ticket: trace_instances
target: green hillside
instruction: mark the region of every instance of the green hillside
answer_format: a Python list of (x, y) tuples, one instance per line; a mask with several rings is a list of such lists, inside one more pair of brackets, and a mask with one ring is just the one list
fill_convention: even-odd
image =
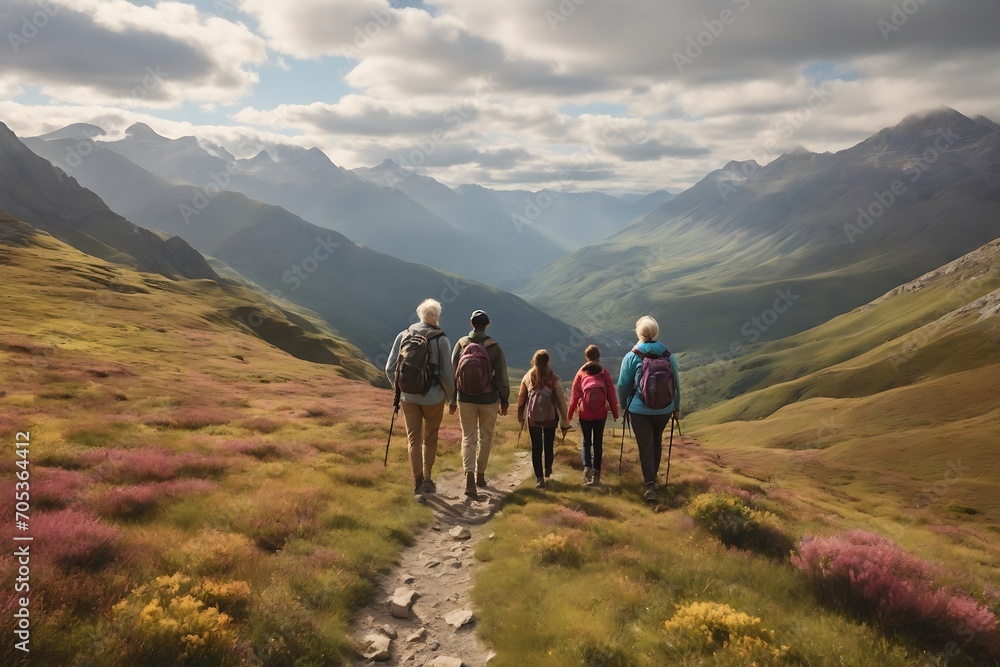
[[(754, 162), (730, 163), (605, 242), (582, 249), (533, 275), (519, 293), (534, 303), (547, 303), (556, 315), (579, 325), (582, 313), (602, 312), (602, 329), (621, 336), (638, 316), (649, 312), (661, 320), (665, 338), (676, 349), (693, 355), (687, 362), (696, 364), (763, 341), (777, 340), (817, 326), (1000, 236), (1000, 187), (994, 175), (1000, 167), (1000, 135), (990, 124), (970, 119), (949, 108), (910, 117), (851, 148), (833, 154), (791, 153), (762, 167)], [(859, 209), (875, 211), (875, 217), (858, 228)], [(890, 193), (895, 184), (901, 195)]]

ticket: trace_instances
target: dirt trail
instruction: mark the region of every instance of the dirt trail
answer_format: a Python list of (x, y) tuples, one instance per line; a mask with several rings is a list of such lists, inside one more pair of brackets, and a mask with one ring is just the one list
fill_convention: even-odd
[[(444, 658), (456, 658), (466, 667), (483, 667), (494, 654), (479, 641), (476, 632), (475, 610), (470, 595), (473, 571), (478, 565), (473, 556), (473, 548), (478, 541), (489, 538), (491, 532), (486, 524), (496, 511), (502, 499), (532, 473), (529, 452), (516, 452), (515, 464), (495, 478), (487, 476), (488, 488), (479, 490), (479, 500), (470, 500), (464, 496), (465, 478), (461, 471), (437, 480), (437, 493), (426, 497), (426, 504), (434, 511), (435, 523), (416, 537), (415, 544), (401, 553), (399, 566), (380, 580), (372, 603), (360, 611), (350, 633), (363, 653), (369, 653), (367, 637), (378, 636), (390, 639), (387, 659), (384, 650), (377, 662), (388, 665), (437, 665), (457, 667), (458, 663)], [(417, 593), (416, 601), (411, 605), (409, 618), (394, 617), (385, 601), (398, 592), (406, 596), (405, 589)], [(464, 611), (473, 611), (473, 619), (456, 629), (445, 620), (445, 616)], [(351, 662), (355, 665), (372, 664), (372, 660), (359, 657)], [(449, 534), (462, 529), (467, 530), (470, 536)]]

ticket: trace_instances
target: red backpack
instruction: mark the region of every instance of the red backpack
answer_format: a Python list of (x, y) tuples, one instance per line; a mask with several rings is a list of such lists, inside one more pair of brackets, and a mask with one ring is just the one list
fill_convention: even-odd
[[(475, 396), (492, 393), (495, 389), (491, 360), (485, 347), (469, 340), (462, 349), (455, 371), (455, 384), (459, 391), (471, 396)], [(486, 341), (487, 345), (494, 341)]]
[(590, 413), (599, 412), (607, 408), (608, 399), (605, 381), (604, 381), (603, 372), (595, 375), (586, 374), (581, 383), (582, 396), (581, 405), (581, 410)]
[(658, 410), (667, 408), (674, 402), (675, 390), (675, 383), (673, 367), (669, 360), (670, 352), (666, 349), (662, 355), (654, 355), (643, 353), (636, 348), (632, 350), (642, 361), (641, 365), (637, 371), (636, 384), (636, 390), (639, 394), (643, 403), (650, 409)]

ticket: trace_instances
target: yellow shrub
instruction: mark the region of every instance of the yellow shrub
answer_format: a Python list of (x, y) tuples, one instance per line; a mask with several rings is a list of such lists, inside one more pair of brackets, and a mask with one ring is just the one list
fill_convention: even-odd
[(569, 535), (557, 535), (550, 533), (545, 536), (526, 542), (525, 551), (536, 558), (543, 564), (558, 564), (570, 566), (579, 566), (582, 561), (582, 553), (575, 540), (571, 539)]
[(735, 610), (728, 605), (711, 602), (695, 602), (678, 608), (673, 617), (664, 623), (665, 630), (672, 635), (681, 647), (707, 653), (723, 652), (749, 660), (781, 657), (789, 648), (785, 646), (774, 647), (774, 632), (765, 630), (761, 625), (761, 619)]
[(116, 627), (125, 641), (128, 655), (140, 662), (153, 659), (179, 665), (224, 665), (241, 664), (245, 652), (232, 628), (232, 617), (220, 611), (218, 607), (207, 605), (202, 597), (214, 597), (230, 601), (249, 596), (249, 587), (244, 581), (225, 584), (206, 582), (196, 585), (190, 577), (180, 573), (169, 576), (162, 576), (133, 590), (128, 597), (114, 606), (113, 617)]

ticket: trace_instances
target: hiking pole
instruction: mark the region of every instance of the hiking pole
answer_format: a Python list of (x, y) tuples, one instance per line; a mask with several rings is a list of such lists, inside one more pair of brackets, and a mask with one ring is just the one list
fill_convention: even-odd
[[(672, 447), (674, 431), (674, 426), (676, 421), (676, 417), (672, 417), (671, 422), (671, 428), (668, 447), (668, 457), (665, 481), (664, 486), (666, 487), (669, 482), (669, 477), (670, 471)], [(679, 423), (678, 425), (678, 432), (679, 430)]]
[(389, 448), (393, 431), (394, 423), (395, 419), (400, 407), (400, 396), (398, 390), (393, 403), (393, 409), (389, 432), (387, 441), (385, 454), (384, 467), (387, 467)]
[(519, 449), (520, 442), (522, 434), (523, 434), (524, 426), (524, 420), (520, 421), (520, 426), (518, 435), (516, 448)]
[(619, 464), (619, 475), (621, 475), (623, 458), (625, 435), (630, 422), (628, 413), (626, 412), (623, 418), (623, 429), (621, 445)]

